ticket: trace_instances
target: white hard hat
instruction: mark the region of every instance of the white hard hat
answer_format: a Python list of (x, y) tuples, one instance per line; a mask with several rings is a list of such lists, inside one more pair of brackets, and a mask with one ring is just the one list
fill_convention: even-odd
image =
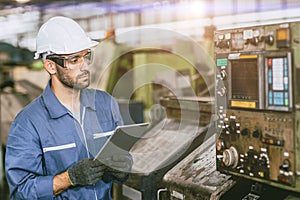
[(42, 54), (46, 53), (47, 54), (70, 54), (75, 53), (95, 46), (99, 43), (92, 40), (87, 36), (85, 32), (78, 23), (71, 19), (66, 17), (58, 16), (59, 17), (54, 17), (50, 19), (44, 24), (43, 24), (38, 33), (36, 43), (36, 48), (37, 50), (35, 54), (35, 59), (40, 58)]

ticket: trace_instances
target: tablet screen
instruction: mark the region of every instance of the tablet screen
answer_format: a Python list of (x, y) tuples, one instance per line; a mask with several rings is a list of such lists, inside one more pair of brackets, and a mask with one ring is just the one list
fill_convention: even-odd
[(100, 150), (95, 158), (96, 159), (100, 160), (104, 159), (113, 155), (128, 154), (128, 153), (134, 144), (145, 135), (149, 126), (149, 123), (138, 123), (140, 124), (135, 124), (120, 126), (117, 127), (112, 135), (106, 142)]

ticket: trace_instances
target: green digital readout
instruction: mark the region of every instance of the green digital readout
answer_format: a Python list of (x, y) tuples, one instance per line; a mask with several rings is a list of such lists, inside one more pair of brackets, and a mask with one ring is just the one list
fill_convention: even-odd
[(222, 59), (217, 59), (217, 63), (216, 63), (218, 67), (221, 66), (227, 66), (227, 63), (228, 59), (226, 58), (220, 58)]

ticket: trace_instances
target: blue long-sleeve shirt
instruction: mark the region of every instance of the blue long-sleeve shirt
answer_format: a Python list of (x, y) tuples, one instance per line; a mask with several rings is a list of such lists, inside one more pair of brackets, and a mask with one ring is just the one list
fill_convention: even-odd
[(93, 157), (98, 151), (107, 139), (106, 137), (101, 137), (95, 141), (92, 134), (110, 131), (123, 124), (117, 102), (107, 93), (99, 90), (85, 89), (81, 91), (81, 115), (80, 120), (76, 120), (70, 111), (60, 103), (54, 94), (51, 89), (51, 79), (41, 96), (40, 96), (27, 106), (17, 115), (11, 126), (7, 142), (6, 159), (6, 173), (9, 186), (11, 199), (85, 199), (89, 200), (96, 199), (111, 199), (110, 191), (112, 183), (108, 182), (100, 181), (93, 186), (79, 187), (70, 188), (55, 197), (53, 191), (53, 177), (56, 175), (65, 171), (71, 166), (81, 160), (88, 157)]

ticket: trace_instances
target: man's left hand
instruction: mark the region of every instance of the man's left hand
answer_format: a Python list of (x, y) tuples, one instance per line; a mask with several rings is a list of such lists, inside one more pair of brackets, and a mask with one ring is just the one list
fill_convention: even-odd
[(118, 180), (122, 180), (130, 173), (132, 166), (132, 161), (129, 155), (115, 155), (106, 159), (105, 163), (107, 166), (107, 167), (106, 171), (110, 173), (114, 178)]

